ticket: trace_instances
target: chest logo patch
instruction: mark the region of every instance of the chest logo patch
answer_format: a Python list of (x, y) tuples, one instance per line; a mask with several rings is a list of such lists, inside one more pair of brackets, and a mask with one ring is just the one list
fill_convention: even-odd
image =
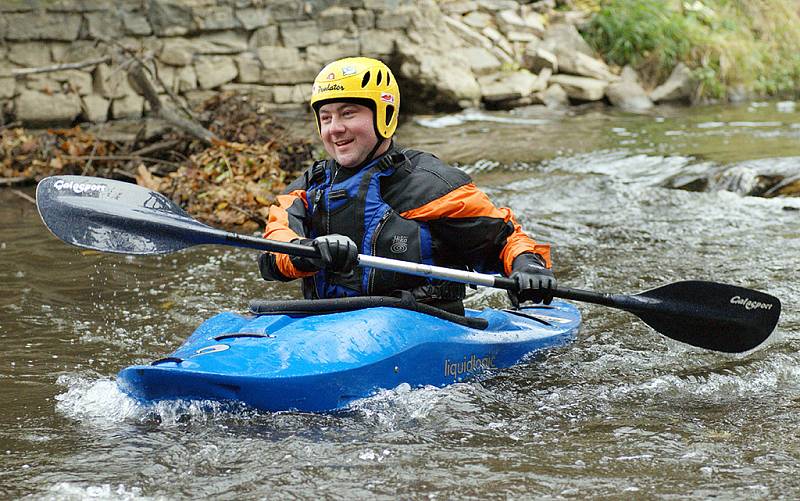
[(401, 254), (405, 253), (408, 249), (408, 237), (401, 235), (396, 235), (393, 237), (392, 244), (390, 250), (396, 254)]

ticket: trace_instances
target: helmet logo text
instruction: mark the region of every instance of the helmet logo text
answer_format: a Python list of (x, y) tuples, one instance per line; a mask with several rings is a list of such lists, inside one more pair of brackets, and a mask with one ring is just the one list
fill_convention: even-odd
[(387, 93), (383, 92), (385, 93), (381, 93), (380, 99), (384, 102), (392, 104), (394, 104), (395, 99), (393, 94)]
[(331, 83), (324, 86), (317, 86), (317, 93), (320, 93), (332, 91), (341, 91), (345, 90), (344, 86), (337, 84), (336, 84)]

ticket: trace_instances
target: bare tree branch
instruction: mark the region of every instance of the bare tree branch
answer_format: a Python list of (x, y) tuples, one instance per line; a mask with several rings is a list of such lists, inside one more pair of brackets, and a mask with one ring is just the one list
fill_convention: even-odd
[(0, 77), (14, 77), (42, 73), (54, 72), (71, 69), (78, 69), (103, 63), (107, 63), (111, 61), (111, 56), (104, 56), (80, 62), (72, 63), (65, 63), (43, 67), (39, 67), (12, 69), (10, 74), (0, 74)]
[(171, 124), (206, 142), (210, 145), (219, 140), (213, 133), (194, 121), (189, 120), (177, 115), (174, 111), (169, 108), (164, 106), (160, 99), (156, 90), (145, 74), (141, 64), (136, 64), (128, 71), (128, 75), (138, 88), (142, 95), (148, 102), (152, 110)]

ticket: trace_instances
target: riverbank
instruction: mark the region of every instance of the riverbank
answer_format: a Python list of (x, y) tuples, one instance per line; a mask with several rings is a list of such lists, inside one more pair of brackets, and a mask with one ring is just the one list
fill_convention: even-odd
[[(222, 2), (215, 8), (201, 8), (191, 2), (175, 1), (173, 11), (158, 1), (102, 13), (98, 5), (66, 0), (56, 5), (15, 2), (0, 4), (0, 27), (7, 27), (0, 53), (0, 167), (0, 186), (33, 183), (47, 175), (69, 173), (128, 179), (165, 193), (210, 225), (254, 229), (263, 226), (275, 195), (315, 156), (312, 138), (291, 138), (278, 117), (283, 112), (296, 116), (307, 113), (310, 82), (324, 61), (353, 53), (380, 57), (392, 66), (404, 92), (402, 118), (421, 112), (512, 109), (516, 117), (535, 123), (552, 116), (573, 117), (592, 107), (636, 114), (660, 114), (658, 104), (679, 105), (771, 95), (797, 95), (800, 79), (800, 22), (795, 2), (772, 0), (743, 5), (717, 0), (687, 4), (649, 0), (567, 1), (459, 0), (391, 3), (387, 1), (356, 2), (346, 7), (330, 7), (324, 2), (308, 2), (304, 10), (297, 3)], [(107, 38), (109, 26), (118, 26), (127, 37), (114, 43)], [(62, 126), (42, 135), (24, 127)], [(31, 27), (34, 21), (51, 26), (50, 31)], [(769, 190), (785, 177), (764, 184)]]
[(204, 102), (192, 110), (198, 125), (214, 135), (214, 139), (208, 143), (157, 119), (110, 122), (99, 126), (39, 131), (20, 128), (0, 128), (0, 186), (21, 186), (33, 184), (50, 175), (85, 175), (132, 181), (167, 195), (196, 217), (212, 226), (254, 231), (266, 225), (269, 207), (279, 192), (318, 155), (311, 140), (290, 132), (277, 117), (266, 112), (244, 96), (224, 92)]
[(556, 109), (596, 101), (632, 112), (644, 112), (659, 103), (687, 103), (796, 93), (800, 86), (800, 22), (795, 1), (778, 0), (744, 3), (723, 1), (663, 2), (652, 0), (540, 0), (529, 2), (498, 0), (357, 1), (331, 7), (326, 1), (286, 1), (266, 3), (255, 0), (223, 1), (207, 6), (187, 0), (155, 0), (144, 5), (127, 4), (112, 9), (112, 2), (67, 0), (59, 2), (3, 2), (0, 6), (0, 125), (16, 122), (25, 127), (64, 126), (152, 116), (184, 116), (187, 109), (219, 93), (231, 91), (246, 95), (275, 111), (305, 108), (311, 83), (319, 68), (333, 59), (353, 55), (375, 56), (388, 62), (403, 89), (405, 112), (446, 112), (471, 108), (508, 109), (534, 105)]
[(796, 98), (800, 90), (800, 18), (800, 4), (792, 0), (767, 0), (751, 2), (732, 2), (725, 0), (682, 1), (628, 0), (606, 0), (593, 7), (594, 14), (581, 31), (589, 43), (612, 65), (633, 67), (641, 77), (646, 86), (653, 86), (665, 80), (679, 63), (688, 68), (692, 83), (690, 96), (692, 103), (718, 100), (738, 102), (752, 97), (777, 96)]

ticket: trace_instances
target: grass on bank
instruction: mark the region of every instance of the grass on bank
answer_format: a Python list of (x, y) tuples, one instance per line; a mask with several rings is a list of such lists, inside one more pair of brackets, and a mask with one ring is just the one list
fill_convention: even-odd
[(800, 87), (800, 4), (797, 0), (626, 0), (603, 0), (596, 15), (584, 31), (585, 38), (611, 63), (622, 66), (628, 64), (638, 70), (646, 85), (653, 86), (663, 82), (677, 62), (683, 62), (691, 68), (699, 84), (695, 96), (696, 100), (725, 98), (742, 91), (758, 95), (795, 95)]

